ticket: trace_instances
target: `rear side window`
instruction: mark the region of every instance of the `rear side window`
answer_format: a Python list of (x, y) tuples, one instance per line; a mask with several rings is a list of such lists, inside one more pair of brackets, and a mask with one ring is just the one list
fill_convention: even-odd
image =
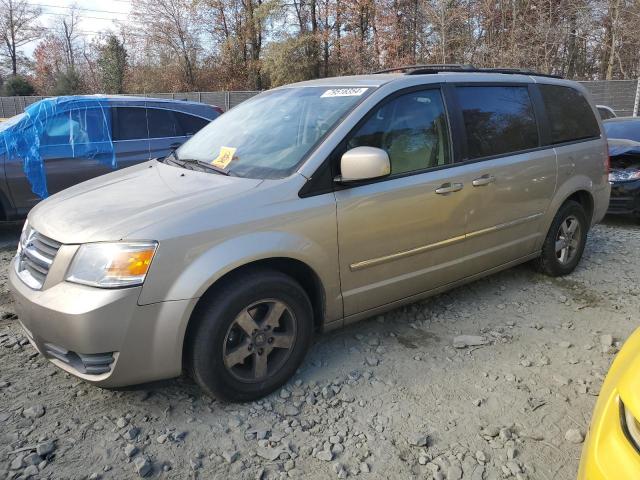
[(147, 110), (149, 134), (149, 138), (161, 138), (181, 136), (183, 135), (182, 130), (173, 111), (164, 109), (159, 109), (149, 108)]
[(466, 86), (456, 88), (460, 107), (462, 111), (467, 139), (468, 155), (470, 159), (492, 156), (521, 151), (537, 147), (539, 143), (538, 131), (532, 103), (526, 86)]
[(388, 153), (391, 165), (391, 174), (401, 174), (444, 165), (450, 163), (448, 126), (443, 101), (439, 90), (435, 89), (403, 94), (377, 108), (369, 118), (358, 130), (348, 142), (348, 149), (360, 146), (369, 146), (383, 149)]
[(180, 112), (174, 112), (181, 127), (183, 134), (189, 136), (193, 135), (209, 123), (209, 120)]
[(148, 139), (146, 111), (143, 107), (117, 107), (113, 109), (113, 133), (112, 137), (114, 141)]
[(551, 85), (539, 85), (550, 126), (552, 144), (581, 140), (600, 136), (599, 127), (593, 111), (584, 96), (577, 90), (570, 87)]

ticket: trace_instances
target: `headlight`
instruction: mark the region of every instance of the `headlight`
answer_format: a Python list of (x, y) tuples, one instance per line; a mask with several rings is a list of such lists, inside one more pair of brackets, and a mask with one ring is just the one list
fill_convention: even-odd
[(640, 169), (622, 169), (620, 170), (614, 170), (610, 171), (609, 176), (609, 182), (622, 182), (636, 180), (640, 179)]
[(28, 220), (25, 220), (25, 222), (23, 226), (17, 250), (17, 256), (21, 253), (27, 242), (31, 228), (28, 224)]
[(631, 441), (636, 449), (640, 451), (640, 424), (638, 421), (626, 407), (621, 401), (621, 412), (622, 416), (623, 428), (628, 437), (629, 441)]
[(157, 247), (157, 242), (134, 242), (126, 243), (92, 243), (82, 245), (76, 253), (67, 276), (67, 281), (103, 288), (114, 288), (141, 285), (144, 281)]

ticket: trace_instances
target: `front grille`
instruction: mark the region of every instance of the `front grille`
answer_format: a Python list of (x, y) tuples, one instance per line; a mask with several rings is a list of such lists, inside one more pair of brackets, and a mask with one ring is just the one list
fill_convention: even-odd
[(16, 263), (16, 270), (21, 279), (30, 287), (34, 289), (41, 289), (55, 257), (62, 244), (39, 233), (32, 229), (30, 229), (23, 234), (27, 238), (21, 239), (23, 245)]
[(93, 354), (82, 354), (67, 350), (56, 345), (44, 343), (45, 355), (55, 358), (68, 365), (80, 373), (91, 375), (97, 375), (109, 372), (111, 369), (111, 365), (114, 361), (114, 356), (112, 352)]

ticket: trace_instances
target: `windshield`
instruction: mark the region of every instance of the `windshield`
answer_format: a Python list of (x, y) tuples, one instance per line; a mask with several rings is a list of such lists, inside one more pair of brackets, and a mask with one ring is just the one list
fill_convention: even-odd
[(21, 113), (21, 114), (16, 115), (4, 121), (0, 122), (0, 132), (1, 132), (11, 127), (19, 122), (24, 118), (25, 118), (25, 113)]
[(311, 150), (339, 120), (373, 88), (319, 87), (295, 87), (269, 91), (248, 100), (219, 117), (195, 135), (176, 151), (177, 157), (184, 161), (195, 160), (208, 163), (233, 175), (250, 178), (282, 178), (292, 173), (300, 164)]
[(604, 127), (608, 138), (628, 139), (640, 142), (640, 120), (633, 120), (629, 121), (620, 121), (604, 122)]

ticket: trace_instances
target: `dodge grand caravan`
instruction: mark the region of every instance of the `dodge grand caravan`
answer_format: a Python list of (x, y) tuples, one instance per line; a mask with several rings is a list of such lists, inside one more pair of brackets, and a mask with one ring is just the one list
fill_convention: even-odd
[(469, 67), (412, 67), (396, 72), (308, 81), (267, 91), (243, 103), (200, 131), (171, 155), (81, 183), (41, 202), (30, 213), (9, 273), (18, 314), (27, 336), (40, 353), (64, 370), (101, 387), (121, 386), (177, 376), (185, 369), (208, 394), (242, 402), (262, 396), (281, 386), (298, 369), (316, 331), (332, 329), (530, 260), (548, 276), (570, 274), (581, 258), (589, 228), (604, 216), (609, 200), (607, 149), (597, 112), (585, 89), (575, 82), (512, 70), (482, 70)]

